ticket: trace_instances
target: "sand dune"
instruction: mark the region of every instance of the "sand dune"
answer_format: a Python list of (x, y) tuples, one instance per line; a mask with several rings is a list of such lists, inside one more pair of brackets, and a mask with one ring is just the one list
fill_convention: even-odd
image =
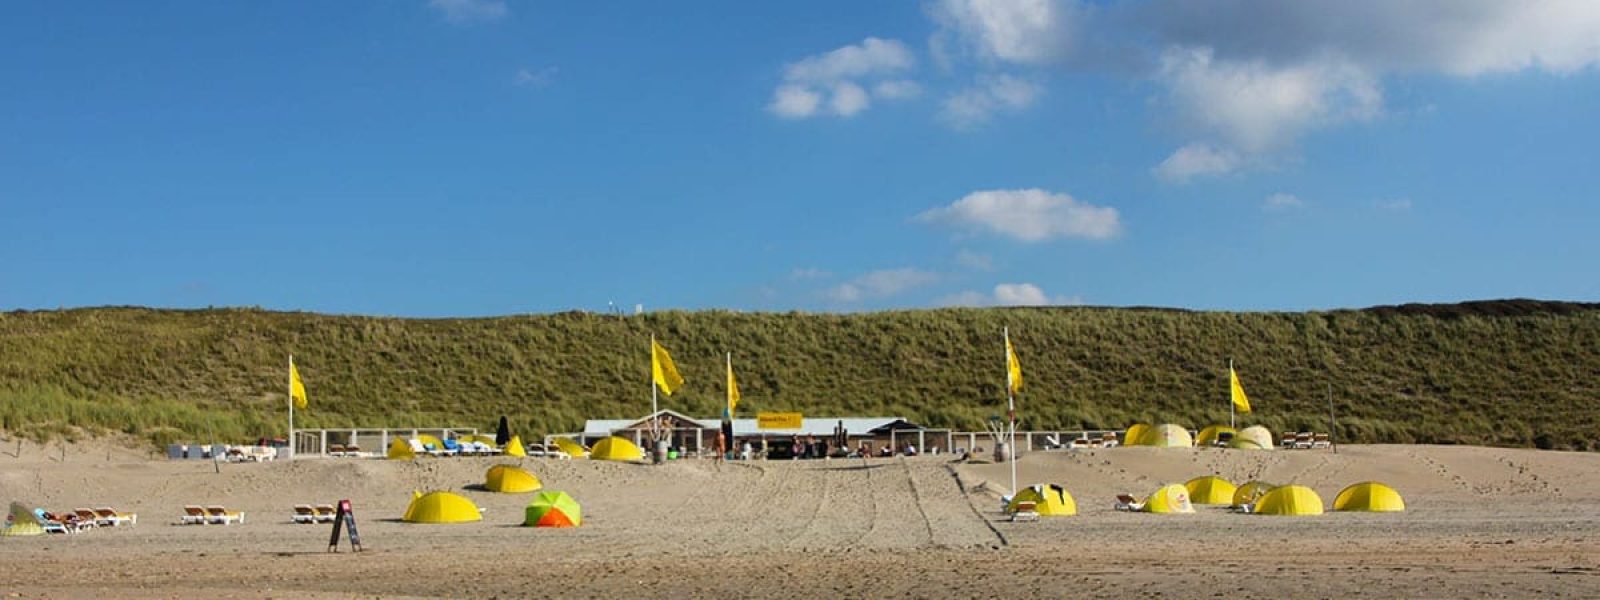
[[(0, 591), (57, 597), (293, 597), (605, 595), (769, 597), (821, 592), (838, 595), (927, 597), (1004, 595), (1169, 597), (1231, 595), (1309, 597), (1595, 597), (1600, 588), (1600, 455), (1465, 447), (1343, 446), (1340, 450), (1255, 452), (1138, 448), (1028, 454), (1017, 464), (1021, 483), (1061, 482), (1077, 497), (1081, 515), (1032, 523), (1008, 523), (998, 511), (998, 492), (1009, 489), (1008, 464), (952, 464), (943, 456), (849, 461), (677, 462), (659, 467), (578, 460), (461, 458), (406, 461), (323, 459), (257, 464), (166, 461), (94, 444), (0, 452), (0, 497), (56, 509), (105, 504), (141, 513), (138, 527), (62, 536), (0, 539)], [(1194, 515), (1129, 514), (1110, 509), (1115, 492), (1143, 493), (1202, 474), (1309, 485), (1329, 503), (1342, 486), (1365, 480), (1387, 481), (1404, 493), (1410, 510), (1402, 514), (1331, 514), (1309, 518), (1272, 518), (1203, 507)], [(583, 503), (585, 526), (567, 531), (518, 528), (528, 497), (474, 490), (490, 464), (517, 462)], [(346, 499), (354, 502), (368, 552), (326, 555), (328, 527), (289, 524), (292, 504)], [(456, 490), (484, 508), (484, 521), (465, 525), (416, 525), (397, 522), (413, 490)], [(227, 526), (174, 526), (184, 504), (220, 504), (247, 512), (246, 524)]]

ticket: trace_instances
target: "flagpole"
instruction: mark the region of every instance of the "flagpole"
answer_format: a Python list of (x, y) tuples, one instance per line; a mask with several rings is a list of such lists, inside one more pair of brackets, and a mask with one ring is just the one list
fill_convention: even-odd
[[(727, 407), (725, 419), (731, 423), (734, 418), (732, 400), (733, 389), (731, 384), (732, 382), (731, 359), (731, 350), (726, 355), (726, 363), (730, 381), (727, 392)], [(731, 446), (732, 440), (728, 440)]]
[(1232, 383), (1235, 376), (1232, 358), (1230, 358), (1228, 362), (1229, 372), (1229, 398), (1228, 403), (1230, 410), (1230, 428), (1236, 428), (1235, 415), (1235, 404), (1232, 398)]
[(657, 367), (655, 352), (656, 343), (653, 334), (651, 336), (651, 347), (652, 371), (651, 376), (652, 398), (652, 409), (651, 413), (653, 417), (658, 410), (657, 387), (654, 375), (654, 371)]
[[(1010, 364), (1011, 358), (1009, 352), (1005, 356), (1005, 364), (1008, 398), (1008, 415), (1009, 419), (1008, 438), (1011, 479), (1011, 496), (1015, 498), (1017, 491), (1016, 463), (1017, 449), (1015, 443), (1015, 433), (1016, 423), (1014, 401), (1014, 392)], [(1009, 348), (1009, 334), (1008, 327), (1003, 327), (1003, 334), (1007, 348)]]
[(289, 356), (289, 364), (290, 368), (288, 390), (288, 455), (290, 460), (293, 460), (295, 456), (294, 439), (294, 401), (293, 384), (294, 366), (292, 352)]

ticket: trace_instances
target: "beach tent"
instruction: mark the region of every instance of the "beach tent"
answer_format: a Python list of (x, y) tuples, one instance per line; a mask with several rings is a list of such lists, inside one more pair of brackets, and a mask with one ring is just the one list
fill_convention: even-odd
[(1264, 445), (1252, 439), (1237, 437), (1228, 442), (1226, 447), (1231, 449), (1246, 450), (1269, 450), (1273, 448), (1271, 444)]
[(1268, 429), (1259, 425), (1244, 428), (1235, 434), (1234, 441), (1241, 442), (1237, 444), (1230, 442), (1229, 448), (1270, 450), (1276, 447), (1273, 435)]
[(536, 494), (525, 510), (525, 526), (540, 527), (575, 527), (581, 525), (582, 520), (581, 509), (578, 503), (567, 493), (559, 491), (547, 491)]
[(449, 492), (435, 491), (425, 494), (414, 492), (413, 499), (402, 518), (404, 522), (419, 523), (456, 523), (481, 521), (481, 513), (472, 501), (462, 496)]
[(407, 439), (403, 438), (396, 438), (390, 445), (387, 451), (387, 459), (401, 460), (414, 459), (416, 456)]
[(552, 440), (558, 448), (573, 458), (583, 458), (589, 456), (589, 450), (585, 448), (580, 444), (566, 437), (557, 437)]
[(1195, 439), (1196, 446), (1208, 446), (1215, 445), (1223, 434), (1228, 434), (1229, 437), (1236, 435), (1239, 432), (1233, 427), (1219, 424), (1209, 426), (1201, 430)]
[(1405, 504), (1398, 492), (1391, 487), (1382, 483), (1369, 481), (1348, 486), (1337, 495), (1332, 510), (1339, 511), (1387, 512), (1401, 512), (1405, 510)]
[(442, 440), (435, 436), (428, 434), (418, 434), (414, 437), (426, 448), (432, 450), (444, 450), (446, 446)]
[(1268, 492), (1277, 487), (1277, 485), (1258, 480), (1253, 480), (1237, 487), (1235, 492), (1231, 501), (1231, 506), (1238, 507), (1254, 503)]
[(589, 452), (590, 459), (616, 461), (634, 461), (643, 459), (643, 452), (639, 447), (629, 440), (615, 436), (611, 436), (596, 442)]
[(20, 503), (12, 502), (10, 506), (10, 522), (0, 531), (0, 535), (7, 536), (24, 536), (43, 535), (45, 531), (32, 511)]
[(1129, 427), (1124, 433), (1122, 439), (1122, 445), (1129, 446), (1138, 445), (1143, 434), (1146, 430), (1150, 429), (1151, 425), (1143, 423), (1138, 423)]
[(1194, 478), (1184, 484), (1189, 493), (1190, 501), (1195, 504), (1218, 505), (1229, 505), (1237, 489), (1234, 484), (1218, 476), (1212, 475)]
[(1306, 516), (1323, 514), (1323, 504), (1321, 498), (1310, 488), (1299, 485), (1286, 485), (1275, 488), (1258, 500), (1253, 511), (1258, 514), (1294, 516)]
[(1036, 502), (1036, 511), (1039, 515), (1050, 516), (1069, 516), (1077, 514), (1076, 504), (1074, 499), (1063, 486), (1052, 484), (1037, 484), (1019, 491), (1007, 506), (1007, 512), (1015, 513), (1019, 502)]
[(526, 457), (526, 452), (525, 447), (518, 435), (512, 435), (504, 448), (504, 452), (507, 456)]
[(1193, 439), (1186, 428), (1173, 424), (1163, 424), (1151, 427), (1141, 432), (1136, 445), (1156, 447), (1190, 447), (1194, 446)]
[(504, 464), (491, 466), (486, 474), (486, 480), (485, 487), (491, 491), (506, 493), (521, 493), (535, 491), (543, 487), (541, 481), (533, 474), (517, 466)]
[(1194, 513), (1187, 488), (1182, 484), (1169, 484), (1159, 489), (1144, 501), (1142, 511), (1156, 513)]

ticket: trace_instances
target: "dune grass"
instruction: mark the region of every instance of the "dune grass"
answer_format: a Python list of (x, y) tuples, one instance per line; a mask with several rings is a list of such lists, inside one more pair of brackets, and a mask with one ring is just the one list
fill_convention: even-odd
[(743, 394), (742, 416), (765, 410), (795, 410), (811, 415), (896, 415), (934, 426), (981, 431), (984, 420), (1004, 412), (1002, 327), (1010, 326), (1028, 383), (1018, 401), (1024, 429), (1123, 428), (1134, 422), (1173, 422), (1196, 427), (1227, 420), (1227, 359), (1234, 359), (1257, 412), (1240, 419), (1276, 430), (1327, 430), (1329, 394), (1339, 414), (1339, 438), (1352, 441), (1452, 443), (1600, 450), (1600, 306), (1518, 300), (1303, 313), (1241, 313), (1071, 307), (921, 310), (846, 315), (668, 311), (627, 317), (578, 312), (476, 319), (399, 319), (235, 309), (179, 310), (103, 308), (0, 313), (0, 429), (32, 438), (71, 437), (116, 431), (145, 437), (157, 444), (175, 440), (245, 440), (284, 435), (288, 354), (292, 352), (311, 395), (311, 406), (295, 416), (298, 427), (492, 426), (503, 413), (525, 437), (580, 428), (584, 419), (640, 416), (649, 410), (648, 338), (653, 332), (672, 353), (689, 384), (660, 405), (698, 416), (715, 416), (723, 400), (723, 353), (731, 350)]

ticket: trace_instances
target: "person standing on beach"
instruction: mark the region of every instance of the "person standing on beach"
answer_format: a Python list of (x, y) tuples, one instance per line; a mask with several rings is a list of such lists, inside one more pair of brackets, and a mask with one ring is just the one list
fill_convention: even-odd
[(714, 460), (714, 464), (719, 465), (723, 462), (725, 453), (727, 452), (727, 441), (723, 432), (719, 430), (716, 436), (716, 454)]

